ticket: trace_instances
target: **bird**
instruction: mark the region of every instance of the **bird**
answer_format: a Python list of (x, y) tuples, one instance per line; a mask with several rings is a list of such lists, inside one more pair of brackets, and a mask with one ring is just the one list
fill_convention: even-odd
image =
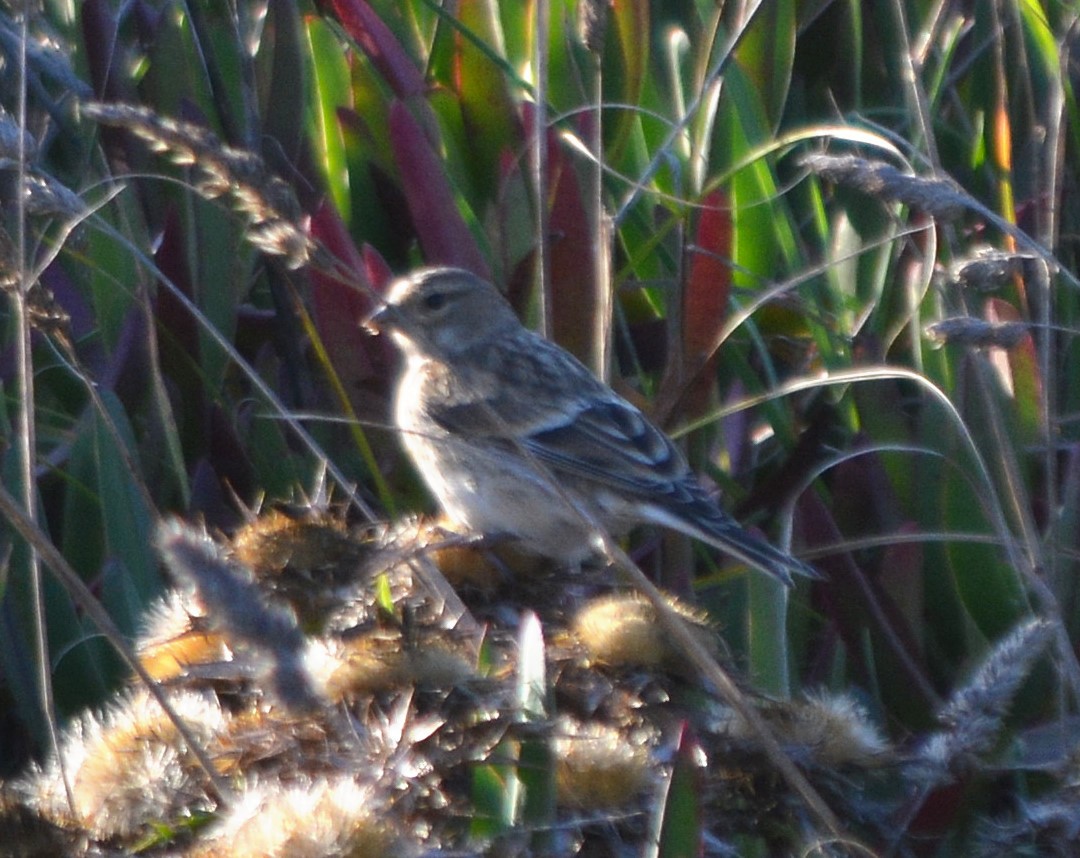
[(493, 284), (463, 269), (442, 266), (419, 268), (391, 282), (365, 325), (373, 333), (388, 333), (404, 357), (394, 394), (393, 419), (409, 457), (446, 515), (459, 526), (479, 535), (511, 537), (532, 552), (573, 566), (597, 553), (596, 526), (618, 536), (641, 524), (658, 525), (687, 534), (790, 586), (793, 573), (820, 579), (815, 568), (746, 531), (712, 499), (672, 440), (636, 407), (601, 381), (571, 353), (522, 325), (510, 304)]

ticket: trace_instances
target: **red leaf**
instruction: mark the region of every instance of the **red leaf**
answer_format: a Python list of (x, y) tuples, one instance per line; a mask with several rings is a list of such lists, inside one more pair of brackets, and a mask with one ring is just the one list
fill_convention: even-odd
[[(1017, 344), (1008, 350), (996, 349), (989, 350), (989, 357), (1007, 389), (1011, 389), (1025, 424), (1025, 428), (1034, 434), (1038, 429), (1042, 414), (1036, 403), (1042, 402), (1043, 384), (1033, 336), (1028, 332)], [(986, 320), (992, 323), (1011, 323), (1024, 321), (1023, 315), (1009, 302), (1000, 298), (989, 298), (985, 305)]]
[(390, 135), (405, 197), (418, 239), (428, 263), (459, 266), (485, 278), (490, 278), (488, 264), (455, 204), (454, 191), (445, 172), (443, 161), (436, 152), (411, 112), (401, 101), (395, 101), (390, 108)]
[(719, 189), (707, 194), (702, 203), (684, 296), (683, 341), (684, 376), (688, 386), (683, 401), (688, 417), (699, 416), (707, 411), (715, 376), (715, 356), (713, 352), (718, 334), (726, 317), (731, 283), (731, 270), (729, 260), (731, 255), (732, 227), (730, 208), (726, 195)]
[(422, 94), (426, 89), (423, 75), (412, 58), (404, 49), (393, 33), (365, 0), (328, 0), (327, 4), (346, 31), (356, 42), (387, 81), (398, 97), (403, 99)]
[[(600, 311), (595, 280), (594, 253), (603, 251), (593, 246), (592, 232), (576, 172), (570, 159), (565, 157), (557, 136), (549, 130), (547, 143), (549, 186), (546, 197), (550, 202), (549, 221), (549, 270), (552, 303), (551, 314), (553, 338), (587, 364), (592, 365), (592, 346), (596, 336), (596, 316)], [(533, 111), (526, 111), (528, 125), (532, 125)]]
[(382, 293), (388, 283), (393, 277), (393, 273), (383, 257), (374, 247), (364, 243), (362, 250), (364, 269), (369, 282), (373, 284), (378, 292)]
[(346, 283), (314, 269), (309, 270), (313, 289), (311, 297), (313, 321), (334, 367), (346, 390), (353, 394), (373, 381), (383, 379), (393, 359), (389, 345), (385, 338), (368, 336), (359, 327), (375, 306), (370, 291), (371, 273), (377, 273), (377, 280), (382, 283), (385, 263), (380, 267), (372, 252), (361, 253), (355, 246), (346, 228), (330, 202), (323, 202), (311, 218), (311, 233), (356, 275), (357, 284)]
[[(547, 133), (548, 185), (543, 196), (548, 203), (548, 274), (550, 285), (552, 338), (588, 365), (593, 365), (593, 346), (596, 335), (596, 316), (600, 311), (595, 280), (594, 253), (603, 252), (603, 248), (595, 248), (588, 214), (573, 160), (565, 155), (559, 138), (550, 128)], [(524, 303), (522, 296), (534, 282), (535, 258), (532, 252), (521, 260), (511, 281), (511, 291), (516, 307)], [(532, 185), (532, 177), (523, 178), (520, 174), (528, 166), (526, 161), (505, 156), (502, 173), (504, 182), (520, 181)], [(524, 104), (522, 108), (526, 136), (531, 139), (535, 118), (535, 110), (532, 104)]]

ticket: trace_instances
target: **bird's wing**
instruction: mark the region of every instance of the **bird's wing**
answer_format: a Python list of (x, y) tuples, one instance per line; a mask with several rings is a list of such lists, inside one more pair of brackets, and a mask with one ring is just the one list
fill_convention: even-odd
[(522, 440), (526, 449), (555, 471), (579, 479), (589, 480), (627, 495), (651, 498), (683, 493), (688, 479), (692, 479), (684, 459), (666, 435), (654, 426), (632, 405), (612, 395), (605, 399), (575, 400), (573, 409), (564, 414), (562, 419), (536, 429)]
[(550, 470), (556, 479), (603, 488), (636, 503), (639, 519), (670, 527), (714, 545), (722, 551), (791, 585), (791, 573), (820, 579), (815, 569), (746, 531), (715, 503), (691, 472), (672, 442), (634, 407), (609, 392), (607, 399), (576, 400), (573, 409), (562, 409), (539, 428), (534, 418), (529, 424), (534, 431), (513, 441), (501, 436), (496, 443), (511, 453), (519, 446)]
[(527, 340), (526, 346), (490, 356), (496, 358), (483, 373), (474, 373), (453, 396), (443, 397), (429, 408), (429, 416), (449, 432), (489, 444), (521, 459), (523, 451), (551, 470), (553, 478), (574, 483), (579, 490), (588, 485), (607, 490), (637, 505), (642, 518), (693, 535), (790, 584), (790, 572), (818, 578), (815, 570), (742, 529), (732, 518), (719, 508), (691, 472), (685, 460), (669, 438), (632, 405), (597, 380), (574, 358), (539, 338)]
[[(663, 432), (651, 424), (638, 409), (595, 380), (582, 365), (565, 363), (566, 371), (545, 378), (542, 371), (516, 373), (513, 364), (502, 364), (500, 379), (472, 378), (460, 396), (441, 399), (429, 405), (428, 416), (445, 429), (464, 438), (479, 439), (521, 456), (523, 450), (558, 475), (606, 487), (629, 497), (649, 497), (677, 493), (692, 477), (682, 456)], [(548, 361), (543, 370), (553, 369)], [(559, 352), (558, 360), (569, 356)]]

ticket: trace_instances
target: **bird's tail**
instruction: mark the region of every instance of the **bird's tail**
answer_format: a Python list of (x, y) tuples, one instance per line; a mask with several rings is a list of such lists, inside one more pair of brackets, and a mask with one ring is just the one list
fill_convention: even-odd
[(735, 520), (711, 503), (691, 502), (683, 514), (668, 508), (652, 507), (650, 516), (655, 522), (679, 531), (709, 544), (742, 562), (776, 578), (789, 587), (793, 584), (792, 573), (821, 581), (825, 577), (812, 566), (780, 550), (741, 527)]

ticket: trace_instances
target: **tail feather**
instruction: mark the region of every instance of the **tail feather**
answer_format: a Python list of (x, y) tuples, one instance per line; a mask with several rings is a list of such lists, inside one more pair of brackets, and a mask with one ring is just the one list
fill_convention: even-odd
[(776, 578), (789, 587), (793, 585), (792, 573), (820, 581), (824, 576), (812, 566), (776, 548), (764, 540), (748, 532), (733, 519), (710, 502), (705, 510), (702, 504), (694, 504), (686, 511), (653, 506), (649, 508), (650, 518), (656, 523), (679, 531), (714, 546), (721, 551), (759, 570)]

